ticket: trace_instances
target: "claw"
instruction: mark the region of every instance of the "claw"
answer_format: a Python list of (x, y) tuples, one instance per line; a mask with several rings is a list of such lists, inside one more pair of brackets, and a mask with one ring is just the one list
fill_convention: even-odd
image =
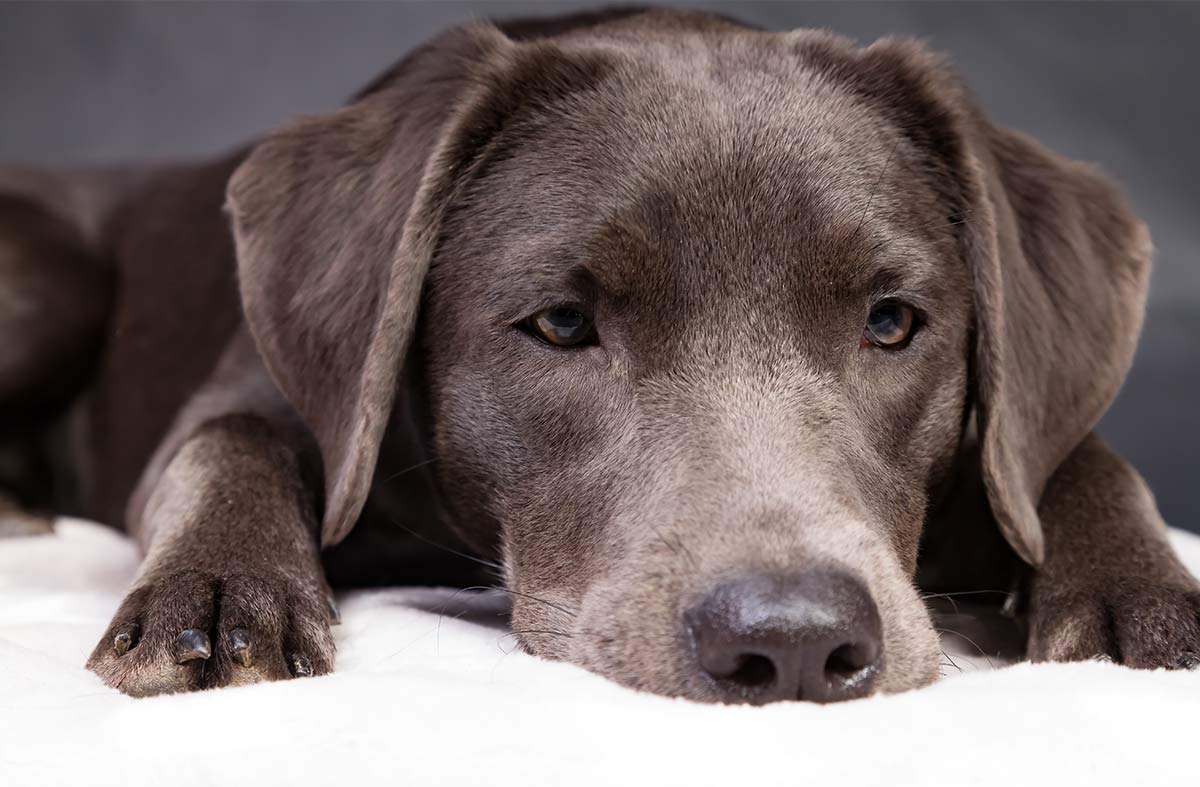
[(296, 653), (292, 655), (291, 664), (293, 674), (297, 677), (307, 677), (312, 676), (314, 672), (312, 664), (308, 657), (302, 654)]
[(1194, 670), (1200, 667), (1200, 654), (1190, 651), (1185, 651), (1178, 659), (1175, 666), (1180, 669), (1190, 670)]
[(199, 629), (186, 629), (178, 635), (175, 645), (175, 657), (176, 663), (183, 664), (192, 660), (209, 658), (211, 654), (211, 647), (208, 635)]
[(134, 636), (137, 631), (137, 627), (130, 627), (120, 631), (114, 636), (113, 643), (113, 649), (115, 654), (120, 657), (126, 654), (134, 645)]
[(333, 596), (329, 595), (326, 599), (329, 616), (332, 624), (337, 625), (341, 623), (341, 618), (339, 609)]
[(251, 641), (249, 633), (246, 629), (240, 628), (232, 630), (229, 634), (229, 650), (233, 659), (243, 667), (248, 668), (252, 666), (252, 660)]

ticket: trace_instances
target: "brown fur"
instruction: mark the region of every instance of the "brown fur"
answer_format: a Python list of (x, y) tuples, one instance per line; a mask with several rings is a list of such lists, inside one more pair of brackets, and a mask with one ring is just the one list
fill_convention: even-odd
[[(79, 511), (128, 526), (148, 551), (143, 572), (88, 665), (124, 692), (146, 694), (327, 671), (333, 658), (317, 543), (326, 547), (325, 570), (336, 580), (469, 581), (466, 569), (428, 552), (454, 535), (480, 556), (501, 561), (519, 639), (532, 653), (576, 662), (630, 686), (703, 700), (730, 699), (696, 666), (681, 613), (725, 576), (835, 566), (864, 585), (880, 611), (883, 657), (873, 688), (891, 692), (926, 684), (937, 674), (938, 642), (914, 580), (939, 589), (1023, 577), (1013, 552), (1034, 569), (1028, 608), (1034, 658), (1112, 657), (1138, 667), (1190, 665), (1200, 648), (1197, 585), (1174, 560), (1153, 504), (1136, 474), (1089, 433), (1127, 372), (1141, 322), (1151, 252), (1147, 232), (1104, 178), (989, 123), (943, 62), (912, 41), (884, 40), (864, 49), (823, 32), (762, 33), (702, 13), (622, 12), (453, 30), (412, 53), (342, 110), (288, 127), (228, 160), (113, 186), (122, 195), (72, 271), (109, 259), (121, 283), (102, 352), (69, 409), (60, 461), (84, 478)], [(601, 343), (568, 351), (548, 347), (515, 327), (533, 311), (565, 302), (595, 313)], [(924, 321), (908, 348), (889, 352), (858, 341), (871, 304), (886, 296), (912, 301)], [(0, 284), (21, 295), (36, 261), (69, 253), (0, 237), (17, 262)], [(0, 389), (33, 395), (40, 377), (0, 369)], [(91, 325), (63, 331), (84, 352), (98, 335)], [(63, 202), (42, 195), (34, 207), (63, 221)], [(21, 358), (44, 358), (50, 343), (25, 342)], [(231, 233), (220, 209), (227, 183)], [(197, 657), (201, 633), (215, 655)]]

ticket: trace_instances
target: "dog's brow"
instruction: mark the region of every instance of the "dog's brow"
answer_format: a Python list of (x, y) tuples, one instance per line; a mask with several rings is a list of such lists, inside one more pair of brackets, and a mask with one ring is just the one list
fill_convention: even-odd
[(588, 251), (583, 262), (582, 266), (597, 285), (612, 295), (620, 295), (645, 268), (646, 261), (653, 258), (658, 252), (657, 245), (639, 222), (623, 216), (615, 216), (603, 220), (587, 244)]
[(885, 263), (871, 274), (868, 292), (875, 298), (894, 296), (923, 300), (920, 296), (928, 287), (932, 271), (930, 267), (918, 261), (914, 264), (900, 264), (893, 262)]

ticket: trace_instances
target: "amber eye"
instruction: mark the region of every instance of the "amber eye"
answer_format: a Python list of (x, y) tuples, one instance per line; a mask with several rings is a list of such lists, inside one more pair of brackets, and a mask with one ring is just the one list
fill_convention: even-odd
[(903, 346), (912, 336), (916, 322), (914, 310), (902, 302), (887, 300), (875, 305), (868, 317), (863, 339), (882, 348), (897, 349)]
[(537, 313), (526, 319), (526, 328), (541, 339), (552, 345), (562, 347), (570, 347), (592, 342), (595, 337), (593, 321), (583, 313), (571, 307), (553, 307)]

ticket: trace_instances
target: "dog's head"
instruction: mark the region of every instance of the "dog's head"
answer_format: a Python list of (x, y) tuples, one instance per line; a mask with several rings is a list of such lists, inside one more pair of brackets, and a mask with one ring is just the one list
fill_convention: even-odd
[[(246, 315), (270, 372), (318, 437), (326, 478), (323, 540), (341, 540), (360, 513), (398, 385), (422, 384), (432, 409), (432, 450), (455, 525), (467, 541), (501, 556), (514, 597), (513, 627), (529, 651), (572, 661), (635, 687), (707, 700), (838, 699), (922, 685), (937, 675), (938, 641), (912, 581), (926, 508), (953, 468), (971, 414), (979, 420), (984, 478), (996, 520), (1016, 553), (1035, 566), (1044, 551), (1036, 507), (1044, 482), (1107, 406), (1128, 367), (1139, 327), (1149, 256), (1148, 236), (1104, 180), (983, 119), (943, 65), (914, 42), (886, 40), (864, 49), (821, 32), (760, 33), (704, 16), (652, 11), (545, 38), (511, 37), (488, 25), (452, 31), (417, 51), (348, 108), (283, 130), (257, 147), (230, 186)], [(421, 381), (399, 379), (409, 353), (420, 353)]]

